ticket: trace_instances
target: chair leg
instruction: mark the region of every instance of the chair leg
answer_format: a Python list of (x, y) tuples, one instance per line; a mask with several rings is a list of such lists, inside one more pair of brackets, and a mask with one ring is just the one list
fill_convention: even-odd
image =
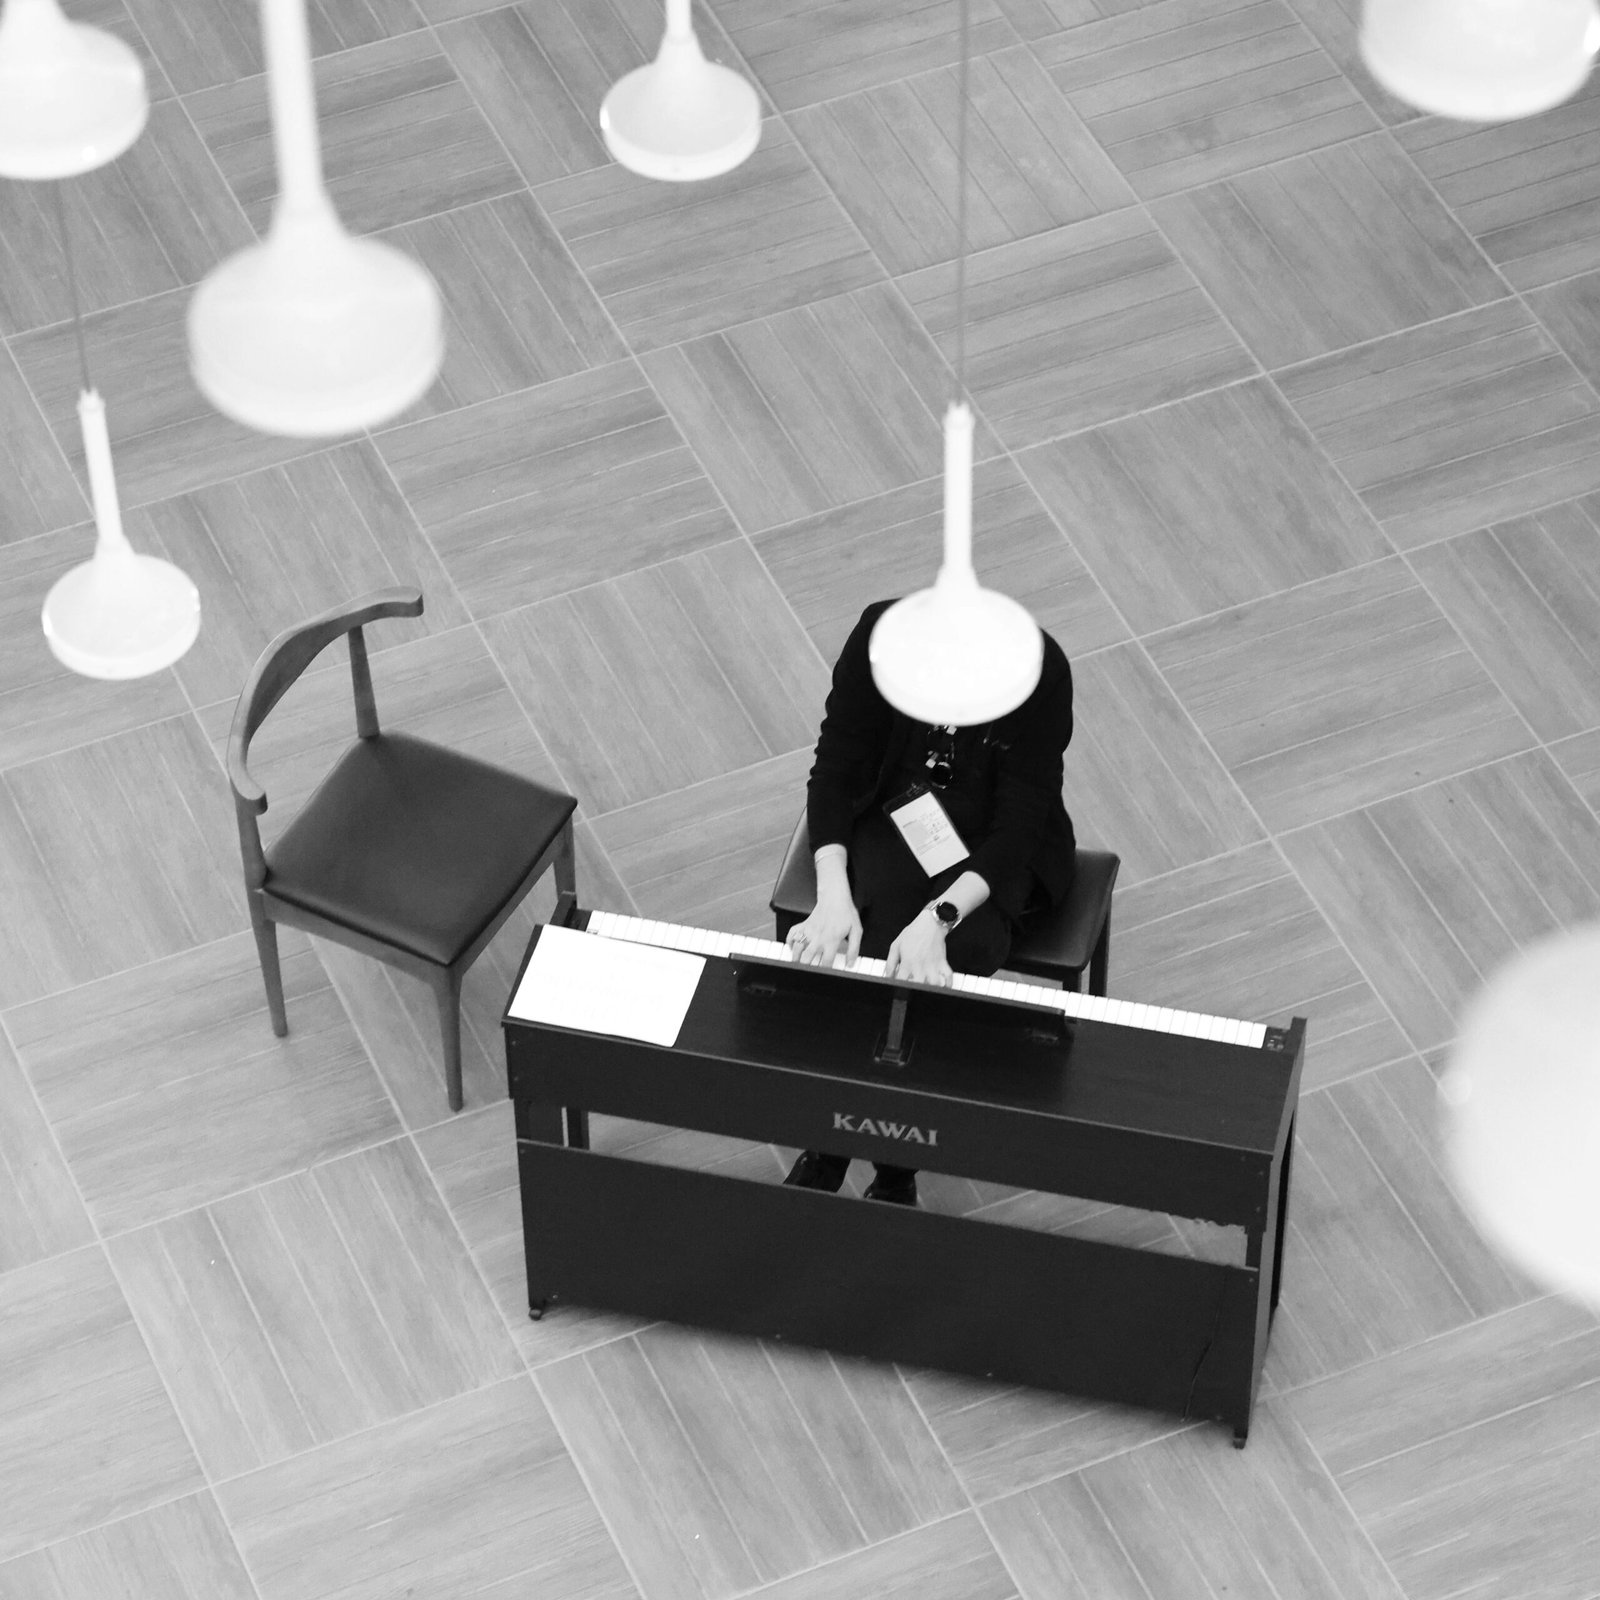
[(288, 1029), (275, 923), (266, 917), (257, 895), (249, 894), (250, 913), (273, 1031), (277, 1037), (286, 1036)]
[(464, 1102), (460, 1029), (460, 1003), (461, 975), (448, 969), (441, 969), (432, 979), (436, 997), (445, 1062), (448, 1101), (452, 1112), (461, 1110)]
[(575, 841), (572, 821), (569, 819), (562, 831), (553, 864), (557, 898), (552, 920), (555, 925), (566, 927), (577, 908)]
[(1111, 920), (1109, 910), (1091, 957), (1089, 991), (1092, 995), (1103, 997), (1107, 996)]

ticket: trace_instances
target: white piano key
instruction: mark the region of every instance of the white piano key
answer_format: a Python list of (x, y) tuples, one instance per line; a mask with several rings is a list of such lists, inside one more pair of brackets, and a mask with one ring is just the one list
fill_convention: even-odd
[[(1237, 1044), (1247, 1048), (1261, 1049), (1267, 1031), (1265, 1024), (1094, 996), (1009, 979), (983, 978), (956, 973), (951, 987), (961, 992), (995, 1000), (1053, 1007), (1066, 1016), (1156, 1032), (1164, 1032)], [(721, 957), (749, 955), (780, 961), (793, 960), (792, 953), (783, 942), (746, 935), (736, 935), (599, 910), (589, 913), (588, 930), (596, 935)], [(840, 954), (832, 964), (834, 970), (874, 977), (885, 977), (885, 962), (879, 958), (860, 958), (852, 968)]]

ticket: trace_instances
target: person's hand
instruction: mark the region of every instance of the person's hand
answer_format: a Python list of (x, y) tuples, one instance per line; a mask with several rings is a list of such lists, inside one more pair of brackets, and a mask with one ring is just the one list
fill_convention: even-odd
[(945, 986), (952, 982), (953, 972), (947, 958), (944, 931), (931, 912), (923, 910), (903, 928), (891, 945), (886, 960), (886, 975)]
[(828, 964), (841, 949), (848, 963), (853, 964), (858, 953), (863, 931), (860, 916), (851, 897), (847, 894), (820, 895), (814, 911), (790, 930), (786, 943), (796, 959), (808, 964)]

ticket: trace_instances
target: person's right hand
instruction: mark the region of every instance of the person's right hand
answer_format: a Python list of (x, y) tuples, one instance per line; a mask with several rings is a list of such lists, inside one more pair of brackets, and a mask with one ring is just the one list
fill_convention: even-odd
[(860, 917), (850, 895), (823, 895), (810, 915), (791, 929), (787, 939), (788, 947), (797, 959), (808, 964), (828, 964), (842, 948), (848, 963), (853, 964), (858, 953), (863, 931)]

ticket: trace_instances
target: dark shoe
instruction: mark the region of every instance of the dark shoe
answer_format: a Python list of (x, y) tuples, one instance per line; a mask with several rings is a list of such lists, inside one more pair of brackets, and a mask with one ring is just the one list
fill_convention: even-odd
[(875, 1177), (865, 1190), (865, 1198), (914, 1207), (918, 1204), (915, 1170), (890, 1167), (879, 1167)]
[(806, 1151), (797, 1159), (784, 1181), (785, 1185), (817, 1189), (829, 1192), (837, 1192), (843, 1184), (848, 1167), (848, 1159), (818, 1152)]

